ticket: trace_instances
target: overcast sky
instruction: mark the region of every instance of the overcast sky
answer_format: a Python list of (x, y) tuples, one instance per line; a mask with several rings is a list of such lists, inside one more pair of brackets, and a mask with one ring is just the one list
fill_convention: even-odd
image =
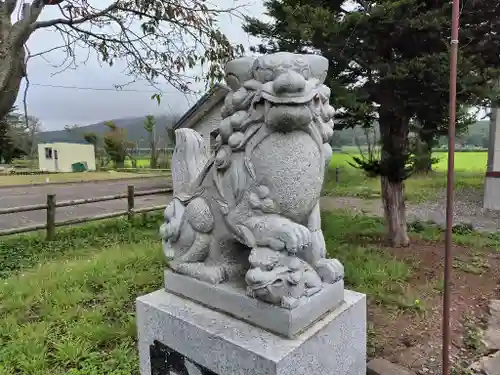
[[(161, 105), (151, 99), (151, 95), (158, 91), (144, 82), (130, 84), (122, 91), (113, 90), (113, 85), (130, 82), (130, 77), (123, 73), (124, 64), (119, 62), (112, 67), (99, 64), (94, 57), (84, 64), (80, 64), (76, 70), (69, 70), (56, 74), (59, 69), (55, 66), (61, 63), (65, 56), (64, 52), (55, 51), (47, 55), (47, 59), (37, 57), (30, 60), (28, 68), (30, 83), (27, 99), (28, 113), (42, 119), (44, 130), (62, 129), (66, 125), (85, 125), (105, 120), (124, 117), (141, 116), (147, 114), (166, 114), (171, 111), (183, 112), (197, 100), (193, 97), (187, 98), (182, 94), (166, 85), (160, 86), (164, 93)], [(33, 54), (44, 51), (61, 44), (61, 40), (57, 33), (47, 30), (38, 30), (31, 37), (27, 45)], [(247, 47), (254, 42), (241, 30), (241, 20), (234, 17), (224, 17), (219, 20), (222, 31), (235, 43), (240, 43)], [(260, 16), (263, 11), (261, 0), (238, 0), (237, 4), (246, 4), (245, 13)], [(58, 16), (59, 10), (55, 7), (45, 7), (41, 19), (50, 19)], [(235, 5), (234, 0), (214, 0), (220, 7), (227, 8)], [(16, 104), (22, 109), (24, 82)], [(97, 0), (101, 9), (112, 1), (109, 0)], [(79, 51), (78, 56), (83, 61), (86, 56), (86, 51)], [(76, 88), (64, 88), (59, 86), (70, 87)], [(95, 0), (90, 2), (96, 4)]]

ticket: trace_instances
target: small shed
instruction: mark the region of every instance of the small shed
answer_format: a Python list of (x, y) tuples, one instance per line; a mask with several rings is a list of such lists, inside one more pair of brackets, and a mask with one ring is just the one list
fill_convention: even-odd
[(94, 145), (89, 144), (69, 143), (61, 142), (57, 142), (53, 143), (44, 143), (38, 144), (39, 171), (56, 172), (73, 172), (78, 165), (85, 165), (85, 170), (96, 171), (96, 165)]
[(191, 128), (201, 134), (207, 147), (211, 150), (214, 142), (214, 137), (217, 133), (212, 133), (219, 128), (218, 127), (221, 121), (221, 109), (224, 103), (224, 99), (230, 90), (228, 87), (217, 83), (213, 88), (200, 98), (200, 100), (185, 113), (173, 127), (174, 130), (181, 128)]

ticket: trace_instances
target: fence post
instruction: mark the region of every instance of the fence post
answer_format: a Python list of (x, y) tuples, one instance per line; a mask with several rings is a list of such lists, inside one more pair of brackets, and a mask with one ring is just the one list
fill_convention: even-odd
[(48, 194), (47, 197), (46, 223), (46, 238), (49, 242), (50, 241), (54, 240), (55, 236), (55, 229), (56, 207), (56, 195), (54, 194)]
[(132, 222), (134, 214), (133, 215), (134, 203), (134, 186), (132, 185), (128, 185), (128, 189), (127, 194), (128, 194), (127, 198), (128, 204), (127, 210), (128, 210), (128, 219), (131, 223)]
[(340, 168), (338, 167), (336, 167), (335, 172), (335, 178), (336, 184), (339, 184), (340, 180)]

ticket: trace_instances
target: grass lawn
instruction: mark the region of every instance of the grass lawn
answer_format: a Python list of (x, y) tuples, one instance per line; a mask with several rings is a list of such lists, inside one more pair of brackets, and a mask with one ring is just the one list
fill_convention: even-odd
[(161, 287), (162, 280), (162, 254), (157, 242), (146, 241), (133, 245), (118, 245), (103, 251), (99, 249), (89, 249), (86, 255), (47, 263), (14, 277), (5, 280), (0, 292), (2, 325), (0, 329), (0, 374), (53, 375), (66, 374), (77, 375), (90, 374), (125, 375), (138, 374), (138, 362), (135, 343), (134, 297)]
[[(107, 171), (105, 172), (85, 172), (63, 173), (40, 175), (0, 175), (0, 186), (18, 185), (25, 184), (34, 184), (50, 182), (50, 183), (59, 182), (78, 182), (96, 180), (122, 179), (138, 177), (138, 173)], [(151, 176), (158, 175), (151, 173)]]
[[(139, 168), (149, 168), (150, 164), (150, 160), (146, 158), (142, 158), (144, 159), (137, 159), (136, 161), (138, 169)], [(131, 161), (129, 160), (126, 161), (127, 166), (126, 164), (127, 167), (131, 167), (132, 165)]]
[[(487, 164), (487, 151), (481, 151), (479, 152), (455, 152), (455, 170), (469, 172), (485, 173)], [(343, 166), (350, 167), (348, 162), (352, 162), (352, 156), (359, 156), (359, 151), (354, 149), (349, 149), (345, 152), (334, 152), (330, 165), (334, 167), (339, 166)], [(447, 168), (448, 156), (447, 152), (442, 152), (438, 151), (433, 153), (433, 157), (440, 159), (433, 167), (435, 171), (447, 172)]]
[[(377, 178), (369, 178), (365, 176), (363, 172), (349, 166), (343, 166), (339, 167), (339, 183), (336, 182), (335, 172), (335, 168), (330, 166), (326, 176), (323, 192), (324, 195), (341, 196), (350, 196), (369, 199), (379, 199), (381, 194), (380, 187), (380, 180)], [(438, 198), (440, 193), (446, 188), (446, 173), (441, 171), (437, 171), (425, 176), (413, 176), (405, 181), (405, 197), (408, 202), (417, 203)], [(477, 189), (482, 190), (484, 185), (484, 173), (457, 171), (455, 174), (455, 188), (457, 191), (461, 189)]]
[(4, 237), (0, 243), (0, 344), (0, 375), (12, 375), (16, 374), (129, 375), (138, 373), (135, 349), (135, 328), (133, 306), (135, 297), (161, 285), (161, 271), (164, 262), (156, 235), (162, 214), (149, 214), (137, 218), (132, 225), (124, 219), (111, 220), (69, 228), (62, 228), (53, 242), (44, 241), (42, 233)]
[[(132, 225), (123, 220), (111, 221), (100, 229), (97, 225), (81, 227), (76, 233), (68, 229), (61, 232), (53, 243), (46, 243), (35, 235), (13, 236), (3, 241), (0, 247), (0, 261), (11, 265), (0, 282), (0, 375), (53, 375), (138, 375), (134, 303), (136, 296), (161, 288), (164, 260), (156, 232), (159, 215)], [(413, 245), (407, 249), (386, 249), (379, 240), (384, 228), (380, 219), (351, 215), (342, 211), (323, 213), (323, 225), (329, 253), (343, 262), (346, 270), (346, 282), (350, 288), (367, 293), (369, 301), (369, 355), (380, 355), (403, 363), (411, 362), (408, 352), (428, 358), (436, 353), (422, 353), (419, 345), (440, 339), (440, 316), (439, 303), (441, 296), (442, 233), (439, 228), (421, 223), (412, 227)], [(467, 330), (458, 330), (455, 338), (466, 347), (475, 345), (474, 336), (466, 334), (476, 328), (475, 320), (483, 310), (471, 311), (483, 303), (479, 298), (494, 292), (500, 268), (497, 260), (487, 248), (499, 248), (500, 235), (487, 236), (466, 231), (455, 235), (456, 251), (455, 282), (468, 287), (454, 294), (454, 325), (459, 324), (467, 314)], [(477, 352), (469, 348), (472, 356)], [(470, 250), (459, 245), (471, 246)]]
[[(149, 168), (150, 166), (150, 159), (147, 157), (141, 157), (143, 158), (139, 158), (135, 159), (137, 168)], [(157, 168), (164, 169), (169, 169), (170, 163), (168, 163), (168, 166), (165, 166), (164, 161), (164, 159), (160, 156), (157, 162)], [(127, 168), (131, 168), (132, 166), (132, 160), (128, 157), (125, 161), (125, 167)]]
[[(378, 178), (369, 178), (361, 171), (349, 165), (354, 154), (340, 153), (333, 155), (327, 174), (323, 193), (324, 195), (349, 196), (372, 199), (380, 198), (380, 182)], [(447, 153), (435, 153), (440, 160), (435, 167), (435, 171), (427, 175), (414, 175), (405, 181), (405, 196), (407, 201), (415, 203), (436, 199), (446, 186)], [(455, 154), (456, 162), (455, 184), (456, 190), (465, 189), (483, 189), (487, 152), (463, 152)], [(339, 167), (339, 183), (336, 182), (335, 171)]]

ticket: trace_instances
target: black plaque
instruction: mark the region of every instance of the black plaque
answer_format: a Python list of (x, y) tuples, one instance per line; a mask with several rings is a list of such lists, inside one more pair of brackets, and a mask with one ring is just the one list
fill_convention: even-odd
[(219, 375), (212, 371), (194, 362), (183, 355), (161, 343), (161, 342), (155, 340), (150, 349), (151, 375)]

